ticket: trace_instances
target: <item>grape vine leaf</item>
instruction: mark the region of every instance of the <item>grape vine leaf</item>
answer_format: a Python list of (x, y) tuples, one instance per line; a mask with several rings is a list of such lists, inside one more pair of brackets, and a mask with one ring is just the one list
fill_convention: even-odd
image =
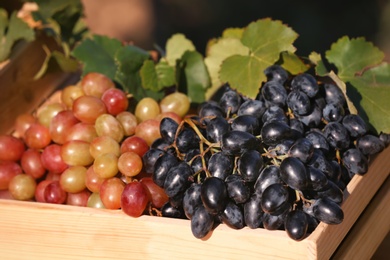
[(142, 81), (142, 85), (145, 89), (149, 89), (156, 92), (161, 91), (163, 88), (172, 86), (176, 84), (174, 67), (170, 66), (165, 60), (161, 60), (156, 64), (151, 60), (145, 60), (140, 70), (141, 79)]
[(222, 33), (222, 38), (234, 38), (241, 39), (243, 34), (244, 30), (243, 28), (226, 28)]
[(116, 76), (117, 66), (114, 58), (117, 51), (122, 45), (122, 44), (119, 40), (99, 35), (93, 35), (93, 38), (87, 38), (82, 41), (77, 45), (76, 45), (71, 54), (83, 64), (83, 75), (84, 75), (90, 72), (98, 72), (103, 74), (107, 76), (112, 79)]
[(341, 80), (347, 83), (347, 94), (357, 108), (358, 112), (369, 124), (374, 131), (390, 133), (390, 65), (383, 61), (385, 55), (380, 50), (371, 43), (366, 41), (363, 37), (350, 39), (349, 37), (344, 36), (331, 46), (330, 50), (326, 51), (326, 57), (329, 62), (334, 64), (338, 70), (338, 75)]
[(183, 93), (186, 93), (187, 95), (193, 103), (200, 103), (205, 101), (205, 91), (210, 87), (211, 83), (207, 68), (204, 62), (204, 58), (199, 52), (195, 51), (186, 51), (182, 56), (178, 63), (176, 67), (176, 71), (178, 86), (178, 90)]
[(0, 8), (0, 62), (6, 60), (10, 55), (13, 47), (16, 42), (20, 40), (31, 41), (35, 40), (35, 34), (34, 30), (27, 25), (24, 21), (17, 17), (17, 13), (15, 12), (12, 13), (8, 21), (8, 14), (5, 9)]
[(301, 58), (294, 53), (286, 51), (285, 51), (281, 53), (281, 66), (293, 75), (298, 75), (296, 74), (302, 73), (308, 70), (309, 66), (302, 61)]
[(182, 55), (187, 51), (194, 51), (195, 47), (193, 43), (188, 39), (183, 34), (178, 33), (173, 35), (167, 40), (166, 47), (166, 52), (165, 59), (167, 60), (168, 64), (172, 66), (176, 66), (176, 61), (181, 58)]
[(216, 43), (210, 46), (207, 51), (207, 55), (204, 61), (207, 67), (211, 80), (211, 87), (207, 90), (206, 95), (206, 99), (209, 99), (218, 89), (222, 84), (222, 82), (219, 77), (220, 69), (221, 65), (224, 60), (230, 56), (237, 54), (245, 56), (245, 55), (249, 55), (249, 48), (245, 46), (241, 43), (240, 39), (236, 38), (224, 38), (216, 40)]
[(289, 27), (285, 25), (280, 21), (267, 18), (251, 23), (244, 29), (241, 42), (250, 49), (249, 55), (233, 55), (225, 59), (222, 63), (220, 73), (220, 80), (223, 82), (228, 82), (232, 88), (245, 95), (251, 98), (255, 98), (257, 94), (262, 82), (267, 79), (263, 72), (265, 68), (275, 63), (279, 58), (281, 52), (286, 51), (295, 52), (295, 48), (292, 44), (299, 35)]

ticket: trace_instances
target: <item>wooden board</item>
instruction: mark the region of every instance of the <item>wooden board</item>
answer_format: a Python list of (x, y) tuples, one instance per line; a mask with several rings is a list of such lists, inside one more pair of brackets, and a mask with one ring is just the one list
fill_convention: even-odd
[[(7, 200), (0, 200), (0, 259), (105, 259), (109, 258), (122, 259), (257, 259), (329, 259), (335, 251), (370, 201), (388, 177), (390, 172), (390, 146), (372, 161), (368, 173), (364, 176), (355, 176), (347, 187), (346, 192), (347, 197), (342, 206), (346, 217), (341, 225), (329, 225), (321, 223), (315, 231), (305, 240), (298, 242), (293, 241), (282, 231), (269, 231), (262, 229), (252, 229), (233, 230), (224, 225), (219, 225), (206, 240), (198, 240), (192, 236), (189, 220), (182, 220), (149, 216), (143, 216), (139, 218), (129, 217), (119, 210), (115, 211), (71, 206)], [(370, 225), (375, 225), (379, 228), (382, 223), (375, 221), (370, 221)]]

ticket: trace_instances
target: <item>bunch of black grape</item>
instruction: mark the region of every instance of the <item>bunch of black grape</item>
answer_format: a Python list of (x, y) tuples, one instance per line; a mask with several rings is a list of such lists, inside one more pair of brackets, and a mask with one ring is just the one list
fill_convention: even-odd
[(188, 116), (179, 124), (170, 118), (163, 118), (160, 126), (161, 138), (157, 140), (143, 158), (146, 170), (153, 173), (153, 181), (164, 189), (170, 200), (161, 210), (163, 216), (190, 219), (192, 233), (197, 238), (204, 238), (218, 223), (223, 223), (235, 229), (240, 229), (244, 227), (274, 230), (284, 229), (293, 240), (302, 240), (315, 229), (320, 221), (330, 224), (338, 224), (343, 221), (344, 215), (340, 205), (343, 201), (343, 190), (355, 174), (364, 175), (367, 171), (370, 157), (384, 149), (390, 139), (388, 134), (375, 135), (369, 132), (366, 124), (360, 116), (349, 113), (344, 95), (335, 84), (318, 82), (312, 74), (306, 73), (291, 77), (281, 66), (274, 65), (264, 70), (267, 80), (261, 87), (255, 99), (244, 97), (226, 85), (221, 89), (220, 98), (215, 98), (200, 105), (196, 115)]

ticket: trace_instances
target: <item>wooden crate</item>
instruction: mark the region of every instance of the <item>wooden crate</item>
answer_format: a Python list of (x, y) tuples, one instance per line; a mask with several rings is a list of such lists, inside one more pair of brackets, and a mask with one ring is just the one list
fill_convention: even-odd
[[(129, 217), (119, 210), (110, 210), (9, 200), (0, 200), (0, 259), (328, 259), (332, 257), (350, 259), (366, 259), (371, 257), (373, 253), (390, 229), (390, 209), (389, 205), (390, 197), (389, 189), (390, 185), (390, 146), (371, 161), (368, 173), (364, 176), (355, 176), (348, 185), (345, 191), (345, 200), (342, 206), (346, 219), (339, 225), (329, 225), (321, 223), (313, 233), (303, 241), (297, 242), (289, 238), (284, 231), (268, 231), (264, 229), (250, 229), (234, 230), (221, 223), (206, 239), (199, 240), (192, 235), (189, 221), (151, 216), (142, 216), (138, 218)], [(55, 86), (62, 85), (68, 76), (61, 74), (58, 79), (52, 75), (42, 83), (43, 90), (38, 87), (29, 90), (37, 101), (31, 102), (27, 99), (19, 99), (18, 103), (13, 99), (5, 99), (3, 89), (1, 96), (8, 105), (2, 104), (4, 109), (12, 110), (20, 105), (26, 111), (33, 111), (46, 97), (45, 93), (51, 93)], [(9, 131), (15, 115), (11, 115), (0, 132), (3, 133)], [(9, 89), (6, 95), (14, 92)], [(53, 98), (58, 98), (58, 91)]]

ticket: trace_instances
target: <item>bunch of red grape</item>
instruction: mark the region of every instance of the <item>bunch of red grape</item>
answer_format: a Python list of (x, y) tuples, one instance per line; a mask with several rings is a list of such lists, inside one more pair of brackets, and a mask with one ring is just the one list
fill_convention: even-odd
[(168, 117), (179, 123), (189, 110), (190, 104), (188, 97), (182, 93), (176, 92), (167, 95), (159, 102), (151, 98), (144, 98), (137, 102), (134, 111), (130, 112), (129, 104), (130, 96), (115, 86), (114, 82), (104, 75), (97, 73), (88, 73), (77, 84), (68, 86), (61, 90), (57, 100), (52, 100), (39, 108), (35, 114), (22, 114), (16, 118), (13, 135), (0, 135), (0, 190), (1, 198), (52, 203), (115, 209), (120, 209), (132, 216), (141, 216), (149, 206), (159, 208), (168, 200), (164, 191), (153, 182), (149, 173), (145, 171), (142, 158), (154, 141), (160, 137), (159, 125), (163, 118)]

